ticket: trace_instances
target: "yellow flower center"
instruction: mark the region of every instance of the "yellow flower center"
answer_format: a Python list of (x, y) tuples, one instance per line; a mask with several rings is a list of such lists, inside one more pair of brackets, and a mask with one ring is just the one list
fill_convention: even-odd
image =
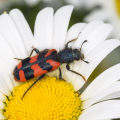
[(23, 95), (25, 92), (29, 87), (37, 78), (31, 80), (15, 88), (12, 94), (6, 102), (6, 106), (4, 114), (6, 116), (7, 120), (77, 120), (79, 115), (81, 114), (81, 108), (80, 110), (81, 101), (76, 92), (75, 94), (73, 87), (69, 84), (67, 83), (63, 80), (56, 79), (55, 77), (47, 77), (47, 76), (37, 82), (26, 94), (23, 99), (24, 100), (21, 99)]
[(118, 14), (120, 17), (120, 0), (115, 0), (115, 3)]

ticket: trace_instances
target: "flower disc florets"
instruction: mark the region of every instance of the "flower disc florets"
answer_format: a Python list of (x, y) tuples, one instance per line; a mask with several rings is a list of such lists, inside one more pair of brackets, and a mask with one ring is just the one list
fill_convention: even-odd
[(77, 93), (75, 93), (73, 87), (69, 84), (67, 83), (63, 80), (56, 79), (55, 77), (46, 77), (36, 83), (27, 93), (24, 97), (23, 100), (21, 99), (24, 93), (35, 80), (36, 78), (33, 80), (31, 80), (15, 88), (12, 96), (9, 96), (9, 100), (6, 101), (6, 106), (4, 114), (6, 116), (7, 120), (25, 120), (23, 119), (32, 120), (57, 120), (72, 120), (77, 119), (81, 112), (80, 106), (81, 104), (81, 102), (79, 98)]

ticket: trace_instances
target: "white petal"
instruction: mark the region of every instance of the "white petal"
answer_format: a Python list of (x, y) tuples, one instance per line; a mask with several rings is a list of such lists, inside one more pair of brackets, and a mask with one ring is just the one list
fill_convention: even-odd
[(96, 47), (86, 58), (87, 61), (88, 59), (90, 66), (87, 66), (87, 64), (84, 65), (86, 65), (86, 69), (84, 69), (85, 75), (87, 80), (88, 78), (93, 71), (100, 62), (112, 51), (120, 45), (120, 41), (116, 39), (113, 39), (105, 41)]
[[(85, 76), (86, 79), (88, 79), (88, 78), (93, 71), (102, 60), (112, 51), (117, 47), (120, 45), (120, 41), (118, 40), (112, 39), (114, 40), (108, 40), (103, 42), (94, 49), (86, 58), (87, 61), (89, 61), (89, 64), (84, 63), (86, 62), (81, 62), (81, 65), (77, 67), (79, 67), (79, 73), (80, 73)], [(79, 90), (83, 85), (84, 83), (83, 79), (79, 76), (77, 76), (76, 81), (74, 81), (75, 83), (74, 84), (75, 90)]]
[(116, 64), (118, 65), (115, 65), (112, 67), (108, 69), (102, 73), (96, 78), (95, 79), (95, 80), (91, 82), (91, 83), (85, 90), (81, 95), (81, 97), (80, 95), (81, 100), (86, 100), (93, 96), (94, 95), (98, 94), (99, 93), (109, 86), (110, 85), (119, 80), (120, 78), (120, 73), (119, 75), (120, 71), (120, 64)]
[(95, 119), (98, 120), (112, 120), (110, 119)]
[(6, 118), (1, 112), (0, 115), (0, 120), (6, 120)]
[(18, 58), (23, 58), (27, 57), (27, 52), (23, 43), (21, 39), (21, 37), (18, 31), (18, 30), (15, 25), (13, 21), (10, 16), (6, 13), (7, 14), (2, 14), (0, 17), (0, 32), (5, 38), (9, 44), (13, 51), (17, 57)]
[(49, 49), (52, 48), (52, 39), (53, 35), (52, 37), (53, 33), (53, 8), (48, 8), (50, 7), (46, 8), (39, 12), (36, 19), (35, 25), (35, 29), (34, 34), (35, 34), (34, 37), (34, 43), (36, 48), (40, 50), (48, 49), (49, 47)]
[(110, 119), (95, 119), (98, 120), (112, 120)]
[[(12, 90), (13, 88), (13, 85), (15, 86), (17, 86), (19, 83), (14, 80), (12, 74), (15, 67), (18, 63), (18, 61), (13, 58), (17, 58), (16, 57), (9, 44), (7, 43), (5, 38), (0, 34), (0, 64), (1, 68), (0, 66), (2, 72), (1, 73), (1, 74), (4, 73), (4, 76), (3, 76), (7, 85), (8, 85), (9, 90)], [(13, 84), (12, 86), (12, 82)], [(8, 73), (5, 73), (6, 72)]]
[(69, 5), (67, 6), (65, 6), (63, 7), (58, 10), (57, 11), (54, 16), (54, 26), (53, 41), (53, 48), (57, 49), (58, 51), (62, 49), (63, 47), (64, 49), (65, 40), (67, 31), (70, 18), (73, 8), (73, 6)]
[(101, 99), (101, 101), (107, 100), (111, 99), (120, 98), (120, 92), (115, 92), (113, 93), (112, 93), (108, 95)]
[[(100, 25), (94, 29), (88, 37), (89, 38), (86, 38), (88, 42), (86, 44), (85, 42), (82, 48), (82, 52), (84, 53), (85, 57), (86, 58), (93, 49), (102, 42), (104, 41), (113, 28), (111, 25), (107, 24), (102, 24)], [(73, 70), (78, 72), (81, 65), (82, 64), (81, 61), (77, 63), (75, 63), (73, 68), (71, 67)], [(73, 74), (72, 75), (72, 85), (74, 83), (74, 79), (77, 78), (75, 76), (77, 75)], [(90, 26), (89, 24), (88, 28)], [(80, 84), (82, 85), (81, 82)], [(79, 66), (77, 65), (79, 64)]]
[(6, 72), (2, 67), (1, 65), (0, 68), (0, 75), (2, 79), (0, 80), (4, 80), (3, 81), (6, 85), (9, 90), (12, 91), (14, 87), (13, 83), (9, 76)]
[[(58, 10), (57, 11), (54, 16), (54, 23), (53, 27), (54, 25), (53, 36), (53, 48), (57, 49), (57, 51), (58, 51), (64, 48), (65, 47), (64, 43), (65, 45), (65, 40), (68, 26), (72, 10), (73, 10), (73, 6), (69, 5), (67, 6), (65, 6), (61, 8)], [(58, 76), (59, 71), (57, 70), (56, 70), (48, 75), (52, 76)], [(64, 68), (64, 65), (63, 65), (59, 68)]]
[(10, 75), (10, 79), (11, 79), (15, 87), (16, 86), (17, 86), (21, 84), (20, 82), (15, 81), (14, 76), (12, 75)]
[(19, 61), (13, 59), (15, 58), (16, 58), (16, 57), (11, 48), (10, 47), (10, 46), (6, 41), (4, 37), (0, 34), (0, 63), (7, 72), (10, 76), (11, 75), (14, 69), (18, 62)]
[[(86, 25), (86, 23), (79, 23), (75, 24), (68, 30), (66, 39), (66, 43), (71, 40), (76, 39), (79, 35), (80, 33), (81, 35), (81, 32), (84, 28)], [(73, 44), (73, 42), (68, 44), (70, 48)]]
[[(15, 80), (9, 79), (11, 78), (7, 75), (7, 73), (11, 76), (16, 65), (17, 65), (18, 61), (13, 58), (17, 58), (16, 57), (9, 45), (6, 41), (4, 37), (0, 34), (0, 64), (1, 68), (0, 66), (1, 71), (2, 72), (0, 73), (5, 75), (3, 76), (7, 85), (8, 85), (9, 90), (12, 90), (13, 89), (13, 85), (12, 84), (13, 82), (14, 86), (16, 86), (15, 81)], [(12, 82), (11, 84), (11, 80), (12, 80)]]
[(7, 96), (3, 95), (0, 91), (0, 100), (4, 102), (5, 102), (7, 98), (5, 97)]
[(7, 96), (11, 95), (10, 94), (10, 91), (7, 86), (1, 74), (0, 75), (0, 92), (1, 92)]
[(85, 57), (85, 59), (87, 55), (98, 45), (105, 40), (110, 33), (113, 29), (113, 27), (109, 24), (103, 24), (99, 26), (88, 36), (88, 39), (87, 37), (88, 42), (84, 44), (82, 48), (82, 52), (84, 53)]
[[(88, 36), (92, 33), (92, 31), (96, 30), (96, 28), (97, 28), (103, 24), (104, 24), (102, 21), (98, 20), (94, 21), (93, 21), (86, 25), (86, 26), (82, 31), (79, 36), (77, 40), (73, 46), (73, 48), (78, 48), (79, 49), (80, 48), (82, 43), (83, 43), (83, 41), (87, 40)], [(80, 61), (76, 63), (72, 65), (71, 64), (71, 69), (77, 72), (78, 72), (81, 65), (81, 61)], [(77, 77), (76, 74), (74, 74), (70, 72), (68, 73), (69, 75), (68, 76), (69, 82), (70, 80), (73, 85), (74, 83), (74, 81), (76, 78)], [(85, 44), (90, 44), (88, 43), (90, 42), (86, 43), (82, 46), (84, 47)], [(89, 50), (88, 48), (87, 52)], [(82, 85), (81, 82), (80, 84)], [(78, 65), (79, 63), (79, 67)]]
[[(101, 101), (101, 99), (105, 97), (110, 94), (117, 92), (120, 92), (120, 81), (116, 82), (105, 89), (98, 94), (97, 94), (93, 96), (89, 99), (83, 102), (82, 105), (82, 109), (86, 109), (87, 108), (93, 104)], [(112, 97), (112, 95), (110, 99), (114, 98)], [(102, 86), (101, 85), (101, 87), (102, 87)], [(98, 87), (98, 89), (99, 89), (99, 88)], [(104, 100), (105, 100), (105, 99), (104, 98)], [(107, 100), (107, 99), (106, 98), (106, 100)]]
[(110, 14), (108, 14), (103, 10), (96, 10), (94, 11), (88, 15), (84, 18), (84, 21), (88, 22), (91, 21), (98, 19), (105, 21), (107, 17), (108, 19), (109, 15)]
[[(84, 28), (86, 25), (86, 23), (79, 23), (75, 24), (68, 30), (66, 39), (66, 43), (71, 40), (75, 39), (82, 33), (80, 33)], [(69, 78), (71, 75), (72, 73), (67, 70), (66, 71), (65, 64), (63, 68), (62, 66), (62, 75), (65, 80), (69, 83), (71, 78), (69, 80)], [(71, 46), (75, 43), (73, 42), (71, 43), (69, 43), (68, 46), (71, 47), (73, 47)], [(71, 68), (72, 68), (72, 67), (71, 66)], [(69, 74), (70, 74), (70, 75), (69, 75)]]
[(89, 120), (104, 119), (111, 119), (120, 118), (120, 100), (111, 100), (103, 102), (102, 102), (94, 105), (83, 111), (83, 112), (80, 116), (78, 120)]
[(5, 108), (5, 104), (0, 100), (0, 109), (4, 109)]
[(81, 48), (80, 47), (84, 40), (87, 40), (88, 37), (91, 32), (98, 27), (98, 26), (103, 24), (103, 22), (99, 20), (95, 20), (97, 21), (93, 21), (87, 24), (86, 26), (82, 31), (80, 35), (75, 43), (73, 47), (77, 48)]
[(21, 11), (17, 9), (14, 9), (10, 11), (10, 15), (16, 26), (18, 30), (24, 44), (27, 51), (28, 55), (30, 54), (32, 48), (31, 48), (33, 45), (33, 35), (31, 30), (26, 20)]

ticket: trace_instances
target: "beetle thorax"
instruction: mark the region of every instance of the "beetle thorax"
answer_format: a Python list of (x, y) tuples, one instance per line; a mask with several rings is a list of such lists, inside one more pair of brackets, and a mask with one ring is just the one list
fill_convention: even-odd
[(61, 63), (70, 63), (74, 61), (74, 60), (78, 60), (77, 61), (81, 59), (84, 59), (84, 55), (80, 52), (81, 51), (77, 49), (67, 48), (63, 50), (58, 53), (58, 57)]
[(72, 49), (71, 48), (67, 48), (63, 50), (58, 53), (58, 57), (61, 63), (68, 63), (73, 62), (73, 60)]

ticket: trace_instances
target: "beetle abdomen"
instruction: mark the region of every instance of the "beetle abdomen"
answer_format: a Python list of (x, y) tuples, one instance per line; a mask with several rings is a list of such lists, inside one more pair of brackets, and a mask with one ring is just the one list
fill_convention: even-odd
[(24, 82), (30, 79), (35, 77), (46, 73), (52, 71), (56, 69), (60, 66), (60, 62), (58, 60), (57, 55), (57, 51), (54, 49), (50, 49), (52, 50), (43, 51), (42, 53), (32, 57), (29, 57), (21, 61), (16, 67), (13, 74), (14, 74), (14, 77), (16, 81), (20, 82)]
[[(31, 58), (29, 57), (25, 59), (20, 62), (16, 67), (13, 73), (14, 75), (14, 79), (19, 82), (24, 82), (34, 77), (33, 73), (35, 72), (31, 69), (31, 62), (30, 64)], [(34, 57), (36, 57), (35, 55)]]

